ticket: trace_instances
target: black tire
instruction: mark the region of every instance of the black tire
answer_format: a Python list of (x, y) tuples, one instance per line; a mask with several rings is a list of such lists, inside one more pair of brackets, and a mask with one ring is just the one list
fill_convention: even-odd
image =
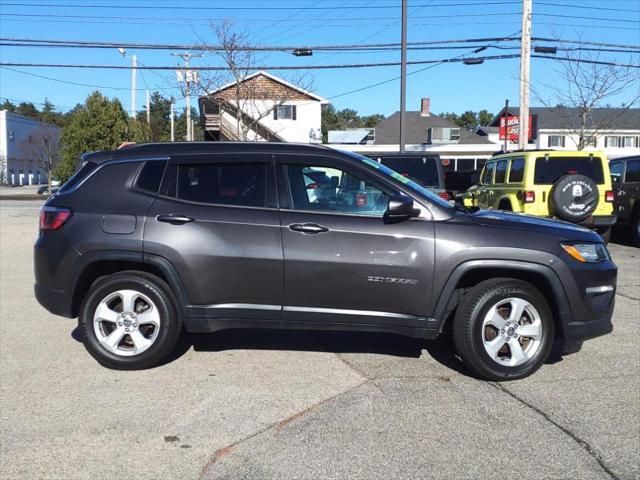
[[(553, 347), (555, 336), (554, 323), (551, 311), (542, 293), (527, 282), (508, 278), (497, 278), (484, 281), (473, 287), (463, 298), (456, 311), (453, 327), (453, 335), (456, 351), (472, 374), (482, 379), (495, 381), (512, 380), (523, 378), (532, 374), (546, 361)], [(526, 300), (539, 312), (542, 328), (540, 343), (532, 357), (520, 365), (506, 366), (499, 363), (488, 354), (483, 343), (485, 332), (483, 328), (483, 320), (488, 311), (498, 302), (513, 297)]]
[(551, 214), (563, 220), (571, 222), (579, 222), (590, 216), (596, 209), (599, 202), (599, 192), (597, 183), (589, 177), (579, 174), (568, 174), (561, 177), (555, 181), (549, 193), (549, 208)]
[(612, 228), (610, 227), (603, 230), (599, 231), (598, 232), (605, 244), (609, 243), (611, 238)]
[[(143, 272), (126, 271), (107, 276), (99, 279), (90, 287), (89, 292), (84, 299), (80, 308), (78, 323), (85, 347), (90, 354), (102, 365), (108, 368), (123, 370), (134, 370), (150, 368), (156, 366), (172, 352), (182, 331), (182, 323), (175, 299), (170, 288), (165, 282), (153, 275)], [(109, 351), (101, 345), (94, 330), (93, 321), (94, 314), (101, 301), (111, 293), (124, 289), (137, 291), (148, 297), (156, 306), (161, 320), (155, 341), (148, 349), (139, 354), (130, 356), (121, 356)]]

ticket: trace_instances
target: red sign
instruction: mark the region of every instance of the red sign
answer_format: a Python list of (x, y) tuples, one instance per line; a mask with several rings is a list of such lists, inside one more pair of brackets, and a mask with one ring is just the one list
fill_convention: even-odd
[[(513, 143), (518, 143), (519, 139), (519, 135), (520, 125), (519, 116), (506, 116), (507, 125), (505, 130), (505, 116), (500, 116), (499, 136), (500, 140), (504, 140), (505, 136)], [(532, 131), (533, 119), (532, 115), (529, 115), (528, 130), (528, 139), (531, 140), (532, 138)]]

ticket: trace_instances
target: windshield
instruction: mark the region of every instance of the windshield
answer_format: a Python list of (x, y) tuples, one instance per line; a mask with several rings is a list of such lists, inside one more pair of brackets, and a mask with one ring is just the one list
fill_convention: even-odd
[(431, 202), (436, 204), (444, 208), (451, 208), (451, 205), (434, 193), (399, 173), (380, 163), (372, 159), (353, 152), (341, 151), (343, 153), (353, 158), (361, 161), (369, 166), (374, 168), (383, 174), (388, 176), (401, 183), (420, 196), (425, 197)]

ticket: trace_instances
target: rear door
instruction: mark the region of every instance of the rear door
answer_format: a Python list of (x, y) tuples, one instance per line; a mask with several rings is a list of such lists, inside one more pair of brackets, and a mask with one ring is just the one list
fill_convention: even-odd
[(631, 215), (640, 200), (640, 158), (627, 161), (623, 186), (622, 184), (622, 189), (625, 193), (623, 197), (623, 201), (626, 209), (627, 209), (627, 218), (631, 220)]
[(144, 236), (144, 254), (163, 257), (173, 265), (187, 291), (191, 315), (213, 317), (279, 319), (282, 300), (283, 260), (279, 220), (276, 205), (275, 182), (271, 155), (209, 155), (173, 157), (169, 162), (159, 194), (148, 213)]
[[(283, 320), (327, 323), (385, 325), (412, 327), (424, 326), (424, 318), (429, 306), (434, 263), (434, 227), (425, 208), (422, 217), (395, 224), (385, 224), (383, 217), (390, 196), (397, 192), (364, 169), (330, 157), (311, 155), (279, 155), (277, 170), (281, 209), (281, 224), (284, 252), (284, 295)], [(305, 175), (307, 171), (322, 172), (330, 181), (306, 183)]]

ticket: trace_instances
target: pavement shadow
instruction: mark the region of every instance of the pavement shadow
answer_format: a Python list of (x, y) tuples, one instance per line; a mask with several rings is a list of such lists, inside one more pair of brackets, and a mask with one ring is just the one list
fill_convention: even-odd
[(630, 227), (622, 227), (618, 226), (613, 228), (610, 243), (631, 247), (637, 247), (632, 237)]

